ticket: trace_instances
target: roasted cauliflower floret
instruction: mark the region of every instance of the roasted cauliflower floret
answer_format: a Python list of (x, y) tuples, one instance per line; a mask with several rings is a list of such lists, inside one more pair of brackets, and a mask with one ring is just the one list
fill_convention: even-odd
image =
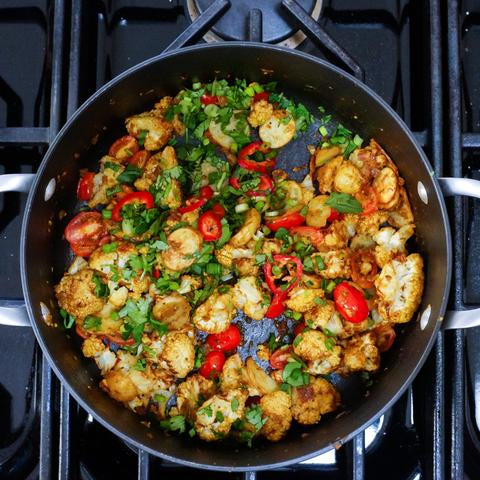
[(380, 225), (386, 222), (388, 218), (388, 212), (377, 211), (367, 215), (352, 215), (350, 214), (346, 215), (346, 220), (349, 221), (351, 220), (355, 225), (356, 234), (361, 235), (367, 235), (371, 237), (377, 233), (380, 228)]
[(245, 215), (244, 222), (242, 226), (238, 232), (230, 239), (229, 244), (234, 247), (241, 247), (247, 244), (253, 237), (255, 233), (259, 228), (261, 224), (261, 215), (255, 208), (251, 208)]
[(274, 149), (281, 148), (291, 141), (295, 135), (296, 131), (296, 127), (294, 119), (290, 115), (290, 114), (283, 110), (275, 110), (272, 115), (259, 129), (259, 133), (260, 139)]
[(296, 355), (307, 361), (324, 360), (327, 360), (332, 367), (338, 365), (340, 361), (341, 347), (335, 344), (333, 338), (329, 337), (317, 330), (306, 330), (298, 335), (295, 340), (293, 349)]
[(317, 423), (324, 414), (335, 411), (340, 404), (340, 396), (336, 389), (326, 380), (322, 378), (312, 378), (309, 385), (294, 388), (292, 392), (292, 410), (293, 418), (302, 424), (308, 425)]
[(292, 419), (291, 407), (292, 405), (291, 397), (286, 392), (280, 391), (276, 391), (263, 396), (260, 401), (260, 406), (262, 409), (263, 415), (267, 420), (260, 432), (264, 436), (271, 441), (279, 441), (286, 434), (290, 427)]
[(237, 353), (227, 358), (224, 364), (220, 378), (220, 386), (221, 392), (225, 394), (234, 389), (241, 388), (242, 382), (243, 382), (242, 371), (244, 367), (243, 363), (239, 354)]
[(100, 383), (100, 387), (104, 390), (114, 399), (120, 402), (125, 403), (132, 401), (139, 393), (138, 389), (126, 371), (122, 370), (111, 370), (105, 374), (104, 378)]
[(343, 158), (341, 155), (330, 160), (318, 169), (316, 173), (316, 179), (318, 183), (320, 193), (324, 194), (332, 192), (334, 187), (334, 181), (336, 172), (338, 168), (343, 162)]
[(117, 358), (115, 354), (107, 348), (103, 342), (100, 338), (91, 336), (86, 339), (83, 343), (82, 348), (82, 352), (85, 357), (94, 359), (98, 367), (101, 371), (102, 375), (104, 375), (110, 370), (114, 367)]
[(376, 345), (376, 337), (374, 333), (370, 332), (363, 335), (354, 337), (348, 341), (344, 349), (344, 354), (341, 367), (343, 373), (347, 373), (359, 371), (377, 371), (380, 365), (380, 353)]
[(224, 294), (214, 292), (208, 299), (195, 310), (192, 320), (198, 330), (210, 333), (220, 333), (226, 330), (229, 326), (235, 312), (232, 295), (232, 293), (228, 292)]
[(262, 100), (252, 103), (251, 107), (250, 112), (247, 118), (249, 123), (252, 127), (256, 128), (262, 125), (268, 121), (272, 117), (273, 113), (273, 106), (266, 100)]
[(406, 253), (406, 249), (405, 245), (407, 241), (414, 233), (414, 225), (410, 224), (404, 226), (397, 230), (391, 227), (386, 227), (379, 230), (373, 237), (377, 245), (375, 248), (375, 258), (378, 266), (382, 267), (397, 254), (402, 253), (402, 254)]
[(175, 292), (168, 295), (158, 296), (152, 310), (153, 318), (167, 324), (170, 330), (178, 330), (190, 325), (190, 317), (191, 307), (185, 297)]
[(132, 255), (135, 256), (138, 254), (134, 244), (126, 241), (118, 241), (116, 247), (113, 251), (105, 252), (102, 247), (95, 249), (90, 256), (88, 260), (89, 266), (93, 269), (100, 271), (106, 275), (110, 279), (116, 269), (115, 267), (122, 269), (126, 267)]
[(165, 344), (161, 356), (160, 366), (169, 370), (174, 376), (181, 378), (185, 378), (190, 371), (194, 368), (195, 355), (193, 339), (186, 333), (178, 331), (174, 331), (167, 334)]
[(70, 314), (78, 319), (82, 319), (87, 316), (99, 312), (106, 303), (106, 299), (98, 297), (95, 293), (96, 285), (93, 280), (94, 275), (106, 284), (107, 279), (103, 274), (89, 268), (85, 268), (72, 275), (65, 275), (54, 289), (60, 306)]
[(238, 419), (243, 418), (246, 396), (239, 389), (232, 390), (226, 395), (215, 395), (203, 403), (197, 412), (194, 426), (196, 431), (200, 438), (206, 441), (212, 441), (224, 438), (230, 431), (232, 424)]
[(221, 248), (215, 251), (215, 255), (219, 263), (224, 266), (228, 268), (232, 267), (236, 261), (245, 259), (250, 260), (254, 258), (252, 249), (244, 247), (235, 247), (229, 243), (228, 243)]
[(349, 194), (353, 195), (359, 191), (362, 185), (363, 181), (362, 177), (360, 172), (356, 166), (350, 162), (342, 162), (336, 170), (334, 180), (334, 187), (335, 191)]
[(308, 204), (308, 211), (306, 217), (306, 223), (308, 226), (319, 227), (319, 228), (323, 227), (327, 224), (327, 220), (331, 213), (331, 208), (325, 204), (329, 197), (328, 195), (320, 195), (313, 198)]
[[(117, 162), (116, 159), (110, 156), (104, 156), (100, 161), (101, 167), (100, 171), (94, 175), (92, 194), (88, 203), (89, 207), (93, 208), (99, 205), (108, 204), (110, 200), (107, 194), (108, 189), (115, 186), (117, 183), (117, 177), (121, 174), (124, 169), (124, 167)], [(108, 162), (116, 166), (116, 169), (102, 167)]]
[(306, 312), (311, 309), (315, 307), (317, 303), (322, 302), (324, 295), (324, 291), (319, 288), (306, 288), (298, 286), (290, 291), (288, 298), (285, 302), (286, 307), (291, 310), (302, 313)]
[(318, 255), (320, 255), (323, 260), (324, 268), (320, 270), (319, 263), (314, 259), (313, 263), (315, 270), (319, 275), (325, 278), (333, 279), (341, 277), (346, 278), (350, 278), (351, 274), (350, 255), (350, 251), (347, 249), (340, 249), (338, 250), (334, 250), (322, 252), (321, 254), (316, 254), (312, 255), (312, 259)]
[(152, 111), (133, 116), (126, 119), (126, 127), (129, 134), (138, 138), (142, 132), (147, 132), (144, 141), (144, 148), (147, 150), (158, 150), (164, 146), (170, 139), (173, 132), (173, 128), (171, 123), (162, 118), (162, 112), (157, 110), (152, 110)]
[(378, 298), (377, 308), (380, 315), (389, 321), (395, 323), (404, 323), (410, 321), (413, 315), (419, 306), (423, 292), (424, 277), (423, 268), (423, 259), (418, 253), (412, 253), (408, 257), (393, 259), (385, 265), (375, 281), (375, 286), (377, 290)]
[(389, 210), (388, 222), (395, 227), (399, 227), (410, 224), (414, 221), (414, 219), (410, 204), (407, 193), (404, 187), (400, 187), (399, 200), (394, 210)]
[(195, 417), (196, 412), (200, 404), (215, 394), (215, 385), (212, 380), (204, 378), (202, 375), (194, 374), (179, 385), (176, 393), (177, 397), (176, 409), (176, 413), (183, 415), (188, 419), (192, 421)]
[(203, 237), (199, 232), (191, 228), (185, 227), (173, 231), (167, 238), (167, 241), (169, 248), (161, 253), (161, 259), (166, 268), (175, 271), (181, 271), (191, 266), (195, 261), (195, 254), (199, 252), (203, 243)]
[(338, 314), (335, 309), (334, 302), (327, 299), (324, 304), (316, 306), (305, 313), (304, 318), (306, 322), (310, 327), (324, 330), (326, 329), (334, 335), (338, 335), (343, 329), (342, 322)]
[(252, 276), (247, 276), (239, 279), (233, 289), (233, 301), (235, 308), (243, 310), (246, 315), (256, 320), (261, 320), (264, 316), (268, 308), (268, 305), (262, 305), (264, 293), (261, 288), (257, 285), (256, 278)]

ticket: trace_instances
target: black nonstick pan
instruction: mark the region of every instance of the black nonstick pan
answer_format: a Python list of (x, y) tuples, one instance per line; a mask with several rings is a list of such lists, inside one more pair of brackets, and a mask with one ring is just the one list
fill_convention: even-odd
[[(194, 467), (224, 470), (257, 470), (299, 462), (345, 442), (379, 416), (394, 403), (417, 374), (432, 347), (437, 331), (442, 325), (467, 327), (480, 317), (475, 311), (445, 313), (451, 276), (451, 242), (449, 224), (442, 192), (480, 196), (480, 183), (464, 179), (436, 179), (425, 155), (404, 123), (381, 98), (356, 79), (330, 64), (301, 52), (260, 44), (239, 42), (194, 46), (153, 58), (125, 72), (97, 92), (69, 120), (50, 147), (35, 177), (0, 176), (0, 191), (30, 189), (21, 238), (21, 262), (23, 287), (28, 317), (41, 347), (55, 372), (76, 400), (102, 424), (130, 443), (160, 457)], [(366, 139), (374, 137), (393, 158), (406, 182), (417, 225), (417, 248), (425, 260), (425, 291), (417, 319), (403, 326), (392, 349), (384, 356), (381, 370), (367, 392), (359, 378), (353, 376), (347, 381), (338, 380), (345, 406), (342, 414), (324, 418), (320, 424), (307, 428), (292, 429), (284, 440), (278, 443), (260, 442), (252, 448), (241, 445), (208, 444), (185, 436), (179, 437), (142, 424), (139, 417), (111, 399), (98, 386), (98, 373), (95, 364), (81, 355), (75, 335), (49, 325), (53, 322), (61, 325), (53, 289), (72, 257), (62, 234), (71, 214), (62, 217), (62, 212), (75, 212), (75, 193), (80, 168), (93, 165), (113, 140), (122, 135), (125, 117), (147, 109), (162, 96), (175, 94), (184, 86), (190, 86), (191, 82), (236, 77), (262, 82), (277, 80), (280, 89), (295, 100), (303, 102), (315, 115), (320, 104), (345, 125)], [(317, 140), (313, 134), (293, 143), (280, 155), (280, 167), (290, 168), (308, 161), (307, 144)], [(27, 323), (21, 311), (13, 307), (0, 309), (0, 322)], [(266, 331), (261, 329), (250, 337), (258, 337)]]

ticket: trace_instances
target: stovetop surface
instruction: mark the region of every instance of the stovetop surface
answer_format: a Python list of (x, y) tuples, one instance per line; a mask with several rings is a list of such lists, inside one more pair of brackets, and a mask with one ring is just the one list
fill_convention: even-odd
[[(320, 24), (364, 69), (366, 83), (379, 94), (398, 112), (413, 131), (421, 133), (430, 128), (430, 88), (429, 3), (425, 1), (383, 0), (332, 0), (323, 2)], [(78, 101), (82, 102), (103, 84), (126, 69), (162, 51), (190, 24), (187, 1), (173, 0), (98, 0), (83, 3), (80, 24), (79, 90)], [(0, 113), (0, 127), (44, 127), (49, 125), (49, 110), (54, 2), (35, 0), (11, 1), (0, 4)], [(0, 327), (0, 478), (34, 478), (38, 473), (38, 459), (35, 454), (39, 439), (38, 389), (40, 356), (31, 331), (26, 328)], [(425, 459), (430, 455), (431, 444), (425, 424), (429, 406), (427, 382), (431, 381), (433, 359), (426, 366), (413, 386), (390, 411), (366, 431), (366, 478), (385, 478), (386, 470), (392, 479), (421, 478), (426, 474)], [(92, 419), (81, 408), (73, 408), (76, 443), (72, 456), (79, 465), (75, 478), (101, 479), (135, 477), (137, 469), (137, 453)], [(26, 194), (10, 193), (0, 196), (0, 249), (4, 253), (0, 265), (0, 298), (22, 299), (18, 260), (20, 229)], [(478, 79), (478, 57), (480, 46), (479, 11), (472, 1), (464, 4), (463, 41), (463, 85), (465, 89), (465, 125), (469, 131), (480, 131), (480, 89)], [(292, 468), (303, 478), (317, 477), (320, 470), (325, 477), (336, 478), (349, 467), (351, 459), (344, 448), (326, 454), (312, 462), (279, 471), (259, 473), (258, 478), (291, 478)], [(35, 172), (39, 165), (45, 146), (0, 146), (0, 173)], [(465, 253), (471, 259), (480, 259), (480, 227), (478, 202), (470, 202), (467, 210), (469, 246)], [(480, 304), (480, 271), (477, 260), (468, 262), (465, 296), (467, 303)], [(297, 48), (341, 65), (333, 56), (307, 39)], [(480, 178), (480, 158), (474, 150), (466, 155), (466, 169), (474, 178)], [(152, 458), (150, 462), (151, 473), (160, 474), (161, 469), (180, 470), (180, 467)], [(225, 478), (239, 476), (199, 471), (194, 474), (200, 478)], [(16, 457), (8, 457), (17, 444), (23, 445)], [(430, 154), (430, 145), (426, 141), (425, 150)], [(65, 121), (66, 109), (63, 105), (62, 112)], [(68, 72), (63, 72), (65, 85)], [(68, 48), (64, 60), (68, 62)]]

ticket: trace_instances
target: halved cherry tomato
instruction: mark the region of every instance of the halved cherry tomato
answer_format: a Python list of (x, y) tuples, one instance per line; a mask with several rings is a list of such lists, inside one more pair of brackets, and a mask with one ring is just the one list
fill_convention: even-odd
[(77, 196), (79, 200), (86, 201), (90, 200), (93, 190), (95, 173), (91, 172), (86, 172), (79, 181), (77, 188)]
[(273, 369), (280, 370), (284, 368), (287, 363), (289, 358), (292, 351), (292, 345), (286, 345), (279, 348), (270, 356), (269, 363)]
[(305, 328), (306, 328), (306, 324), (303, 322), (301, 322), (294, 327), (293, 332), (295, 336), (297, 336), (301, 333), (302, 333)]
[(239, 328), (235, 325), (230, 325), (225, 331), (217, 334), (212, 334), (208, 335), (207, 339), (207, 343), (213, 350), (222, 351), (229, 351), (233, 350), (237, 348), (241, 341), (241, 336)]
[(116, 204), (112, 210), (112, 220), (117, 222), (122, 220), (121, 210), (125, 205), (133, 203), (144, 203), (147, 209), (153, 208), (154, 204), (154, 199), (151, 193), (146, 191), (142, 191), (140, 192), (133, 192), (126, 195), (119, 200)]
[(151, 154), (149, 151), (145, 150), (140, 150), (130, 157), (127, 162), (129, 164), (142, 168), (144, 167), (148, 159), (150, 158)]
[(372, 186), (367, 186), (355, 195), (355, 198), (361, 203), (363, 211), (360, 215), (368, 215), (373, 213), (378, 210), (378, 202), (377, 197), (375, 191)]
[[(263, 269), (266, 282), (271, 291), (275, 294), (286, 296), (288, 292), (297, 286), (300, 281), (303, 271), (303, 265), (301, 260), (297, 256), (277, 254), (272, 256), (273, 262), (266, 261)], [(296, 271), (293, 281), (290, 278), (288, 283), (277, 286), (275, 282), (275, 278), (273, 274), (273, 267), (274, 265), (281, 268), (289, 264), (295, 264)]]
[(90, 255), (99, 245), (102, 238), (108, 235), (107, 229), (103, 219), (101, 213), (96, 211), (89, 211), (87, 212), (81, 212), (74, 217), (67, 225), (65, 231), (65, 237), (74, 253), (79, 256), (85, 257)]
[(322, 229), (316, 227), (304, 226), (300, 226), (298, 227), (294, 227), (290, 229), (290, 234), (295, 235), (306, 240), (310, 243), (316, 248), (318, 249), (323, 243), (325, 236)]
[(268, 228), (273, 231), (276, 231), (281, 228), (284, 228), (288, 230), (302, 225), (305, 221), (305, 217), (298, 212), (293, 212), (291, 213), (286, 213), (280, 217), (276, 217), (271, 220), (265, 220), (265, 223)]
[(368, 305), (362, 292), (350, 284), (344, 281), (337, 285), (333, 291), (333, 295), (336, 308), (345, 320), (354, 323), (359, 323), (363, 321), (368, 317), (369, 311)]
[(111, 156), (121, 160), (126, 159), (130, 157), (139, 150), (139, 146), (137, 141), (135, 137), (129, 135), (125, 135), (114, 142), (111, 146), (109, 150), (109, 156)]
[(224, 218), (226, 212), (223, 206), (219, 203), (212, 205), (212, 211), (220, 218)]
[(254, 197), (259, 196), (265, 196), (268, 192), (272, 191), (274, 186), (273, 181), (268, 175), (264, 175), (260, 176), (260, 181), (259, 185), (256, 187), (256, 190), (251, 190), (247, 191), (247, 195), (250, 196)]
[(364, 289), (373, 287), (378, 268), (374, 254), (369, 250), (361, 249), (356, 251), (352, 254), (351, 258), (352, 280)]
[(225, 357), (223, 352), (219, 351), (212, 351), (207, 354), (203, 363), (198, 372), (203, 376), (208, 379), (212, 379), (217, 378), (222, 369), (225, 362)]
[(198, 223), (198, 229), (202, 235), (205, 241), (216, 241), (221, 237), (222, 233), (222, 229), (221, 220), (219, 216), (215, 214), (212, 210), (204, 212), (199, 218)]
[(344, 215), (336, 210), (332, 208), (331, 207), (331, 212), (328, 218), (327, 217), (327, 222), (331, 222), (330, 223), (336, 220), (340, 220), (343, 219)]
[(261, 93), (256, 93), (253, 98), (253, 102), (255, 103), (259, 101), (264, 100), (268, 101), (269, 99), (269, 92), (259, 92)]
[(285, 307), (284, 302), (286, 299), (286, 294), (282, 292), (283, 293), (274, 293), (273, 297), (269, 307), (265, 315), (268, 318), (275, 318), (281, 315), (285, 311)]
[(200, 188), (200, 193), (199, 191), (200, 197), (205, 199), (208, 200), (212, 198), (214, 194), (214, 190), (208, 185)]
[(213, 95), (203, 94), (200, 98), (201, 103), (204, 105), (218, 104), (219, 102), (219, 100), (218, 96)]
[(268, 173), (274, 168), (276, 163), (276, 159), (274, 158), (263, 160), (265, 161), (258, 162), (249, 158), (252, 155), (257, 151), (263, 153), (267, 153), (271, 150), (265, 144), (259, 141), (255, 141), (250, 144), (242, 148), (239, 152), (237, 162), (240, 167), (251, 171), (255, 171), (261, 173)]
[(85, 331), (80, 325), (76, 324), (75, 330), (76, 332), (81, 338), (86, 339), (88, 338), (88, 334)]
[(131, 337), (126, 340), (119, 334), (107, 334), (109, 335), (104, 335), (103, 338), (105, 340), (109, 343), (113, 343), (119, 346), (134, 345), (135, 341), (133, 337)]
[(380, 325), (373, 330), (376, 336), (378, 350), (383, 353), (389, 350), (393, 344), (396, 337), (395, 330), (391, 326), (387, 325)]

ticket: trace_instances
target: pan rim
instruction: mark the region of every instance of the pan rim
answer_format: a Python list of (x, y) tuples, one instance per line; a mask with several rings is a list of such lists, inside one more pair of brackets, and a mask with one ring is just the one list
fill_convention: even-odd
[[(362, 82), (340, 68), (312, 55), (284, 47), (252, 42), (223, 42), (218, 44), (201, 44), (183, 48), (155, 56), (129, 68), (105, 84), (84, 102), (67, 121), (58, 133), (45, 154), (37, 173), (28, 196), (22, 224), (20, 247), (20, 261), (22, 288), (29, 317), (37, 340), (51, 368), (76, 401), (102, 425), (125, 441), (157, 457), (189, 467), (233, 472), (256, 471), (282, 467), (307, 460), (323, 453), (333, 448), (333, 444), (329, 444), (324, 447), (301, 456), (290, 457), (282, 461), (268, 464), (244, 465), (231, 466), (197, 462), (167, 454), (144, 444), (141, 440), (134, 440), (106, 420), (101, 415), (94, 412), (61, 372), (42, 337), (37, 326), (37, 321), (34, 316), (28, 282), (26, 254), (27, 244), (26, 239), (33, 201), (45, 169), (57, 146), (80, 114), (106, 92), (129, 76), (150, 65), (169, 57), (189, 54), (198, 50), (210, 50), (238, 48), (256, 50), (274, 50), (300, 60), (320, 65), (349, 80), (375, 101), (378, 106), (386, 110), (413, 145), (425, 168), (431, 171), (431, 166), (426, 155), (407, 126), (397, 113), (374, 91)], [(419, 372), (426, 360), (435, 342), (446, 310), (452, 274), (452, 242), (449, 221), (443, 196), (437, 179), (432, 174), (432, 183), (435, 195), (439, 203), (445, 231), (446, 245), (446, 275), (444, 289), (439, 308), (440, 315), (436, 322), (431, 335), (415, 367), (407, 376), (400, 387), (380, 409), (366, 421), (362, 422), (338, 443), (344, 444), (375, 421), (391, 407), (405, 391)]]

